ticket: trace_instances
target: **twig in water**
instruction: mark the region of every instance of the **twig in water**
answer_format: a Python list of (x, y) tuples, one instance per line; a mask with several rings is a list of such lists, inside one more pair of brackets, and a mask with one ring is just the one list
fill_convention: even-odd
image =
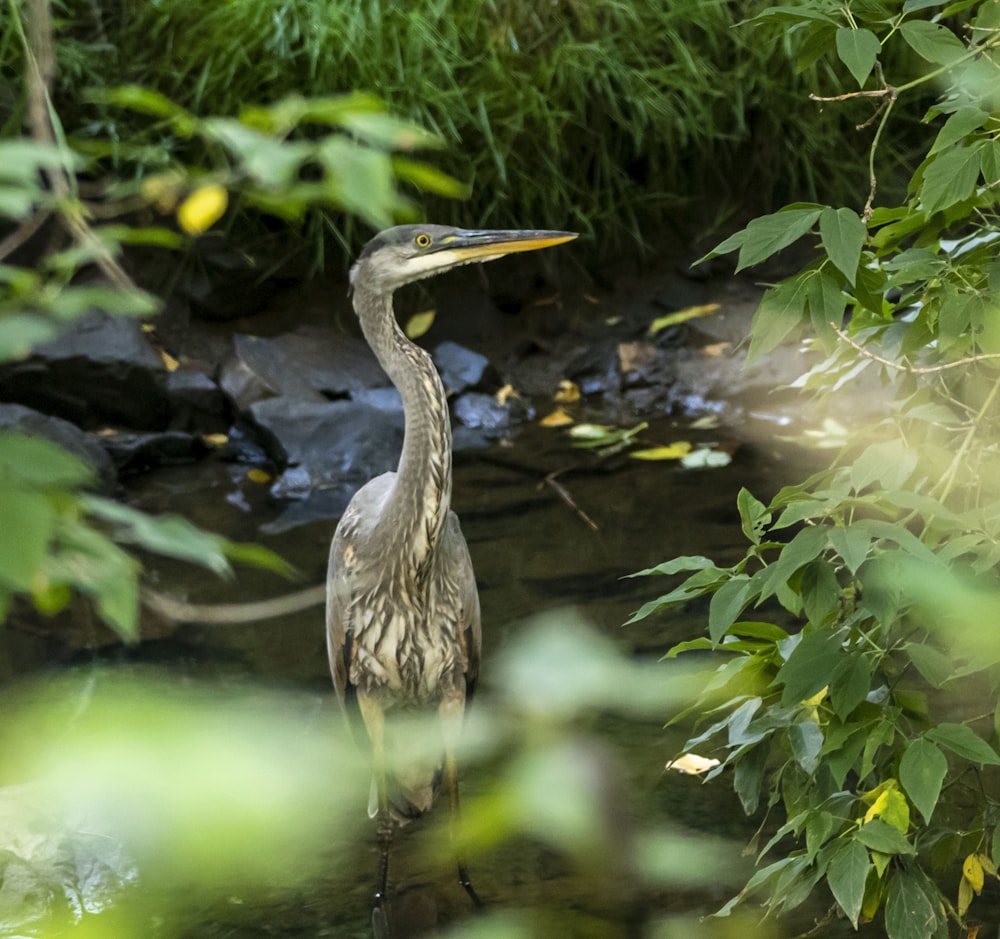
[(594, 531), (598, 531), (599, 527), (575, 502), (569, 493), (556, 479), (558, 471), (546, 475), (544, 479), (544, 483), (550, 486), (565, 503), (572, 510)]

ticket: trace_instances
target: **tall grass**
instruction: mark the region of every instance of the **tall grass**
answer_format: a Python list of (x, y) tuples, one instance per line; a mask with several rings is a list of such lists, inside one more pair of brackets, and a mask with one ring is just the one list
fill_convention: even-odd
[[(590, 0), (417, 0), (411, 3), (359, 0), (132, 0), (106, 5), (100, 23), (90, 0), (65, 0), (67, 33), (81, 40), (61, 46), (65, 97), (73, 98), (82, 84), (140, 83), (161, 91), (197, 113), (234, 114), (247, 102), (272, 102), (291, 92), (315, 95), (366, 89), (382, 96), (394, 112), (439, 132), (449, 144), (441, 166), (473, 186), (469, 203), (438, 202), (427, 207), (436, 220), (465, 224), (561, 226), (595, 232), (603, 239), (635, 238), (666, 222), (685, 225), (692, 201), (739, 202), (751, 194), (757, 208), (773, 199), (836, 195), (859, 182), (830, 160), (834, 140), (853, 133), (847, 118), (820, 117), (805, 95), (815, 82), (815, 68), (795, 77), (780, 40), (734, 24), (754, 12), (750, 3), (713, 0), (594, 2)], [(127, 138), (129, 128), (111, 125), (111, 132)], [(104, 123), (125, 119), (104, 114)]]

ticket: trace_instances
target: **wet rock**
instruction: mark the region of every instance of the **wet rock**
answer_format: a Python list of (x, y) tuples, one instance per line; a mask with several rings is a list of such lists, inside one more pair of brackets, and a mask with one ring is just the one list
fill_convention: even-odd
[(44, 793), (29, 785), (0, 788), (0, 934), (15, 935), (24, 930), (34, 935), (34, 928), (45, 923), (80, 922), (85, 915), (99, 913), (111, 906), (137, 878), (137, 868), (118, 841), (100, 830), (94, 820), (83, 821), (63, 818), (45, 808), (47, 801)]
[(306, 327), (275, 338), (240, 335), (234, 337), (233, 354), (223, 366), (220, 385), (237, 408), (244, 411), (253, 403), (271, 397), (298, 397), (317, 400), (351, 396), (367, 389), (389, 385), (389, 381), (366, 344), (362, 340), (338, 334), (334, 330), (318, 327)]
[(117, 476), (114, 464), (100, 444), (91, 436), (69, 422), (17, 404), (0, 404), (0, 430), (13, 430), (29, 436), (44, 437), (91, 465), (97, 473), (102, 491), (110, 491), (115, 485)]
[(403, 440), (404, 424), (402, 411), (381, 409), (364, 402), (346, 401), (310, 401), (282, 396), (257, 402), (251, 406), (249, 413), (263, 444), (274, 461), (286, 468), (270, 491), (277, 499), (308, 500), (308, 507), (296, 513), (297, 522), (333, 517), (340, 514), (355, 491), (371, 478), (396, 468)]
[(226, 398), (217, 384), (205, 373), (194, 371), (178, 370), (167, 375), (166, 388), (171, 410), (171, 427), (176, 430), (195, 431), (201, 433), (225, 431), (231, 422), (230, 410)]
[(473, 388), (497, 387), (499, 382), (486, 357), (451, 341), (446, 341), (437, 346), (433, 354), (433, 360), (439, 371), (446, 390), (452, 394), (459, 394)]
[(166, 392), (167, 372), (162, 360), (150, 345), (138, 321), (94, 312), (76, 322), (64, 335), (38, 348), (30, 358), (0, 367), (0, 397), (70, 421), (85, 429), (113, 423), (137, 429), (164, 429), (170, 421), (170, 404)]
[(197, 436), (179, 431), (165, 431), (145, 433), (117, 433), (102, 435), (97, 439), (113, 461), (120, 475), (134, 475), (163, 465), (193, 462), (201, 458), (209, 451), (209, 447)]
[(501, 404), (495, 396), (476, 392), (464, 394), (455, 403), (454, 410), (455, 416), (462, 426), (468, 429), (479, 431), (485, 439), (490, 440), (507, 436), (514, 427), (530, 415), (524, 404), (516, 398), (512, 398)]

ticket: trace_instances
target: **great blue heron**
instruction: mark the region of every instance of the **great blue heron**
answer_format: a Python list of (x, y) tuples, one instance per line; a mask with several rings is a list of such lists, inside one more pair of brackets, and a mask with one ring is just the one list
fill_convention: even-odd
[[(373, 787), (368, 814), (377, 817), (379, 853), (375, 909), (384, 903), (393, 821), (416, 817), (430, 809), (443, 772), (449, 792), (454, 834), (459, 808), (456, 750), (463, 712), (479, 673), (481, 639), (479, 599), (467, 545), (450, 504), (452, 484), (452, 443), (446, 392), (429, 355), (406, 338), (395, 321), (391, 297), (398, 287), (467, 263), (480, 262), (571, 241), (577, 234), (557, 231), (470, 231), (434, 225), (405, 225), (382, 232), (366, 245), (350, 273), (354, 305), (367, 341), (402, 397), (406, 432), (397, 470), (372, 479), (355, 494), (339, 523), (331, 545), (327, 586), (327, 644), (334, 687), (343, 707), (359, 711), (372, 746)], [(436, 709), (442, 721), (443, 765), (410, 768), (389, 778), (386, 755), (386, 713), (394, 708), (403, 711)], [(460, 859), (459, 880), (475, 902), (479, 902)]]

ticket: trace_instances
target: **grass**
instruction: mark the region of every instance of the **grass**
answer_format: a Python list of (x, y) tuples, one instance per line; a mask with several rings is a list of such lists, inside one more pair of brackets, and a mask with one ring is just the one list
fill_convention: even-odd
[[(98, 116), (77, 105), (82, 86), (139, 83), (160, 91), (198, 114), (235, 114), (247, 103), (270, 103), (294, 92), (310, 95), (366, 90), (380, 95), (395, 113), (437, 131), (448, 143), (439, 165), (473, 187), (469, 202), (429, 201), (425, 209), (437, 221), (466, 225), (559, 227), (594, 232), (604, 245), (641, 243), (657, 227), (670, 224), (684, 229), (704, 202), (761, 209), (791, 198), (833, 198), (865, 188), (851, 160), (843, 165), (844, 139), (865, 139), (853, 131), (853, 116), (820, 112), (805, 96), (817, 84), (819, 65), (796, 75), (789, 59), (793, 40), (734, 25), (755, 11), (755, 4), (703, 0), (614, 2), (499, 0), (419, 0), (408, 5), (365, 0), (126, 0), (97, 22), (98, 8), (87, 0), (63, 0), (60, 54), (63, 105), (77, 112), (75, 132), (134, 136), (136, 117), (106, 111)], [(168, 161), (175, 142), (164, 140), (150, 150)]]

